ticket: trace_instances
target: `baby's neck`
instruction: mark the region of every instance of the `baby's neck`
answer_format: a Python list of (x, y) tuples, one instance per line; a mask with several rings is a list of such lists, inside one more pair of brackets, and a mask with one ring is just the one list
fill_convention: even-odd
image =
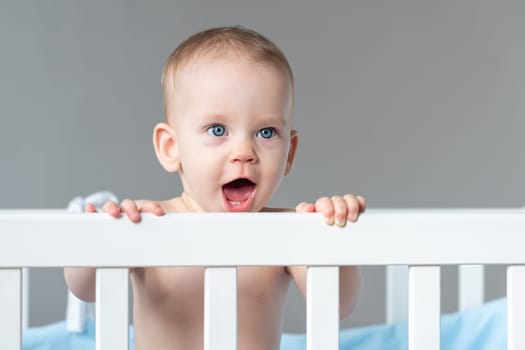
[(187, 194), (184, 191), (180, 196), (167, 200), (161, 203), (161, 205), (166, 213), (173, 212), (205, 212), (205, 210), (194, 200)]

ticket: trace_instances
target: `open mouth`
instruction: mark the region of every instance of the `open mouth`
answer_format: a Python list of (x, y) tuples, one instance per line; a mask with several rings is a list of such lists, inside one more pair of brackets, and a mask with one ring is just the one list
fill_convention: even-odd
[(224, 202), (227, 211), (236, 212), (240, 212), (247, 211), (251, 209), (254, 197), (256, 186), (256, 184), (250, 180), (245, 178), (241, 178), (230, 182), (222, 186)]

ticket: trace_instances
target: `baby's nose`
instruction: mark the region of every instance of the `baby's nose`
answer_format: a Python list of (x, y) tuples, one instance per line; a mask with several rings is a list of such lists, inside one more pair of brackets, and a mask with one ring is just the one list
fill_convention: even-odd
[(235, 144), (232, 150), (231, 157), (231, 162), (253, 163), (257, 161), (256, 153), (252, 144), (249, 141), (243, 140), (235, 143)]

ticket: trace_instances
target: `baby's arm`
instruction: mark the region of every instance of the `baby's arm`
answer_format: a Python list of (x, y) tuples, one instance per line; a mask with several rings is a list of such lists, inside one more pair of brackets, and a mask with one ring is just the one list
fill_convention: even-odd
[(84, 301), (89, 302), (95, 302), (96, 288), (96, 268), (64, 267), (64, 275), (67, 286), (76, 297)]
[[(80, 299), (89, 302), (94, 302), (96, 297), (96, 268), (86, 268), (66, 267), (64, 270), (64, 275), (67, 286), (72, 292), (76, 296)], [(164, 211), (160, 204), (156, 202), (143, 200), (134, 201), (126, 198), (120, 205), (112, 201), (106, 202), (103, 207), (103, 211), (116, 218), (120, 217), (122, 212), (126, 214), (130, 220), (135, 222), (140, 221), (140, 212), (151, 213), (155, 215), (163, 215)], [(86, 205), (86, 213), (96, 213), (97, 211), (94, 205), (90, 203)]]
[[(353, 222), (357, 221), (359, 215), (365, 211), (366, 207), (366, 202), (364, 198), (360, 196), (348, 195), (343, 196), (323, 197), (317, 200), (315, 204), (304, 202), (300, 203), (296, 208), (296, 212), (321, 212), (328, 224), (336, 224), (339, 226), (344, 226), (347, 220)], [(356, 266), (344, 266), (339, 268), (340, 319), (344, 319), (351, 314), (355, 307), (360, 294), (362, 282), (361, 269)], [(306, 300), (306, 266), (288, 266), (287, 270), (293, 278), (299, 290)]]

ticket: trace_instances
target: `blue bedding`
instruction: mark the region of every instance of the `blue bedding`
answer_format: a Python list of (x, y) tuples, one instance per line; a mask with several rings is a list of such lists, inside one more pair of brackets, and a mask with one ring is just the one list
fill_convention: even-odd
[[(441, 349), (483, 350), (506, 349), (506, 299), (499, 299), (467, 310), (442, 316), (441, 325)], [(83, 333), (67, 333), (65, 321), (28, 329), (23, 333), (23, 350), (90, 350), (95, 349), (95, 325), (91, 320)], [(344, 330), (340, 333), (340, 350), (358, 349), (373, 350), (380, 349), (389, 350), (408, 349), (407, 330), (407, 322), (389, 325), (385, 324)], [(306, 350), (306, 338), (304, 334), (284, 334), (282, 337), (281, 350)], [(130, 344), (133, 344), (133, 329), (130, 328)]]

